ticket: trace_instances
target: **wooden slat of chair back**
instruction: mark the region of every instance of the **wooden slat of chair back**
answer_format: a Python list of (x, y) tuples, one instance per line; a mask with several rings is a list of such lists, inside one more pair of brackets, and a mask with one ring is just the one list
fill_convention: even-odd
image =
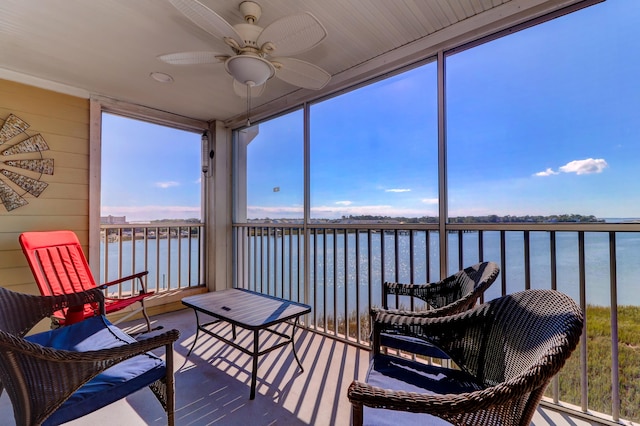
[(38, 249), (34, 251), (36, 259), (39, 265), (39, 269), (42, 273), (43, 282), (39, 285), (48, 287), (43, 289), (43, 294), (56, 295), (85, 291), (96, 286), (92, 276), (88, 271), (88, 267), (81, 248), (79, 245), (74, 245), (60, 246)]
[(71, 231), (56, 231), (54, 232), (26, 232), (20, 235), (20, 241), (37, 283), (43, 295), (53, 295), (68, 294), (86, 290), (97, 286), (76, 235)]

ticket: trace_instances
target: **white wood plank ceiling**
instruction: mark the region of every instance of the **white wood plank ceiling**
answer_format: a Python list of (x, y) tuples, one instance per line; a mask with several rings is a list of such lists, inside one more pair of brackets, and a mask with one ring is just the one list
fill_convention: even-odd
[[(83, 96), (107, 97), (200, 120), (238, 121), (245, 112), (246, 102), (233, 92), (231, 78), (220, 64), (181, 66), (170, 65), (158, 60), (157, 55), (183, 51), (215, 51), (231, 54), (229, 47), (192, 23), (166, 0), (1, 0), (0, 5), (0, 78), (25, 82)], [(443, 49), (576, 2), (576, 0), (258, 0), (263, 12), (258, 24), (264, 27), (278, 18), (301, 11), (310, 11), (325, 27), (329, 35), (319, 46), (294, 57), (313, 63), (332, 74), (332, 81), (319, 92), (297, 88), (276, 78), (269, 80), (265, 94), (251, 102), (258, 113), (280, 108), (300, 99), (311, 99), (329, 93), (362, 78), (388, 71), (390, 67), (419, 60)], [(232, 24), (243, 22), (237, 0), (202, 0), (201, 2)], [(154, 71), (170, 74), (175, 80), (169, 84), (161, 84), (148, 77)]]

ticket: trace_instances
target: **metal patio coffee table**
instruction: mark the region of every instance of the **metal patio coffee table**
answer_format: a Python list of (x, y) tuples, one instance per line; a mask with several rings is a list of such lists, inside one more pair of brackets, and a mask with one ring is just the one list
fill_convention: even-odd
[[(197, 325), (196, 336), (187, 356), (189, 356), (196, 344), (200, 331), (212, 336), (251, 356), (253, 361), (251, 381), (250, 400), (255, 398), (258, 357), (279, 348), (291, 343), (294, 356), (301, 370), (304, 371), (296, 352), (294, 341), (295, 330), (298, 324), (299, 317), (310, 312), (311, 306), (243, 289), (228, 289), (183, 298), (182, 303), (186, 306), (194, 309)], [(251, 350), (234, 342), (236, 335), (236, 326), (249, 330), (253, 332), (253, 342)], [(259, 335), (261, 331), (270, 333), (281, 337), (277, 343), (259, 351)], [(232, 337), (231, 341), (217, 333), (208, 326), (227, 321), (232, 327)], [(268, 328), (289, 320), (294, 320), (291, 335)], [(217, 319), (205, 323), (201, 323), (199, 312)]]

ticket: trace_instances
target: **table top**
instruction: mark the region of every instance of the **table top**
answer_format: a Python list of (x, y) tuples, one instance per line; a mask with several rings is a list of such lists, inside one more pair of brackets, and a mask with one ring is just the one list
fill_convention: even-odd
[(183, 304), (194, 309), (248, 329), (261, 329), (299, 316), (311, 312), (311, 306), (243, 289), (227, 289), (186, 297), (181, 300)]

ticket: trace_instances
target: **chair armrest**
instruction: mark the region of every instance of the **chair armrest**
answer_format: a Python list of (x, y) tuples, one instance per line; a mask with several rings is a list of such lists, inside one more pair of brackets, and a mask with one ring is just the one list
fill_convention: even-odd
[(507, 404), (511, 400), (520, 400), (525, 392), (535, 390), (535, 383), (527, 383), (523, 380), (514, 381), (513, 386), (509, 386), (509, 382), (481, 390), (458, 394), (447, 394), (441, 395), (389, 390), (358, 381), (353, 381), (348, 389), (348, 398), (352, 404), (360, 404), (368, 407), (431, 414), (451, 421), (457, 418), (459, 424), (472, 424), (474, 423), (462, 420), (461, 416), (490, 408), (494, 406)]
[(407, 336), (420, 339), (436, 346), (449, 355), (456, 364), (463, 366), (469, 361), (466, 357), (476, 355), (473, 349), (477, 347), (479, 341), (482, 337), (484, 324), (493, 320), (490, 312), (484, 312), (483, 307), (472, 311), (467, 311), (457, 314), (446, 316), (431, 316), (430, 311), (424, 312), (372, 309), (372, 341), (374, 353), (378, 353), (380, 346), (380, 333), (386, 333)]
[(459, 300), (450, 301), (452, 288), (452, 282), (456, 282), (459, 276), (451, 276), (441, 281), (429, 283), (417, 284), (407, 284), (391, 282), (385, 282), (383, 286), (384, 290), (383, 299), (383, 307), (388, 310), (388, 296), (392, 295), (397, 296), (406, 296), (421, 300), (426, 303), (428, 307), (427, 311), (420, 312), (428, 312), (428, 316), (446, 315), (458, 312), (463, 309), (459, 306), (466, 306), (470, 304), (467, 299), (471, 294), (464, 295), (464, 297), (458, 295), (454, 296)]
[(404, 295), (411, 295), (412, 291), (418, 289), (423, 289), (432, 286), (437, 283), (410, 284), (401, 283), (393, 282), (384, 282), (383, 286), (383, 290), (385, 295), (393, 294)]
[(97, 360), (104, 361), (112, 361), (119, 362), (127, 358), (148, 352), (154, 349), (160, 348), (164, 346), (172, 346), (175, 341), (179, 338), (179, 330), (173, 329), (157, 335), (120, 346), (104, 349), (83, 352), (61, 351), (71, 353), (75, 362), (82, 361), (93, 361)]
[[(348, 389), (348, 399), (353, 404), (359, 404), (374, 408), (380, 408), (418, 413), (428, 413), (444, 411), (448, 412), (452, 414), (457, 412), (463, 413), (464, 408), (456, 408), (455, 401), (464, 400), (460, 395), (455, 395), (449, 394), (444, 397), (439, 395), (435, 395), (385, 389), (362, 382), (356, 380), (351, 383)], [(469, 405), (466, 409), (475, 409), (475, 405)]]
[(383, 297), (383, 308), (388, 310), (388, 295), (407, 296), (419, 299), (423, 301), (428, 305), (429, 309), (418, 311), (405, 311), (396, 309), (395, 311), (402, 312), (415, 312), (425, 317), (435, 317), (455, 314), (470, 309), (481, 296), (485, 289), (488, 285), (479, 287), (476, 289), (469, 288), (466, 292), (459, 293), (462, 289), (464, 284), (459, 281), (465, 276), (458, 274), (446, 278), (441, 281), (423, 284), (412, 284), (384, 283), (385, 293)]
[(99, 305), (100, 312), (104, 312), (104, 302), (105, 298), (103, 293), (97, 288), (93, 288), (85, 291), (55, 296), (42, 296), (52, 301), (50, 316), (55, 312), (65, 308), (76, 306), (82, 306), (86, 304), (95, 303)]
[(428, 302), (425, 295), (432, 293), (428, 290), (434, 283), (414, 284), (408, 284), (393, 282), (383, 282), (383, 306), (386, 310), (388, 307), (388, 296), (393, 295), (397, 297), (400, 296), (407, 296), (420, 299)]
[(452, 329), (459, 329), (463, 330), (472, 325), (488, 321), (487, 317), (487, 313), (482, 313), (478, 310), (472, 311), (467, 311), (451, 315), (443, 316), (431, 316), (430, 311), (422, 312), (395, 310), (388, 310), (377, 308), (371, 308), (372, 324), (373, 328), (390, 329), (398, 329), (407, 330), (408, 328), (415, 329), (419, 329), (427, 335), (443, 333), (444, 335), (451, 334)]
[(444, 307), (418, 311), (399, 309), (389, 309), (376, 307), (370, 308), (370, 314), (372, 318), (374, 318), (379, 315), (403, 315), (408, 317), (425, 318), (433, 318), (451, 315), (459, 312), (459, 309), (457, 309), (458, 303), (454, 303)]
[(21, 337), (25, 335), (37, 324), (42, 320), (51, 316), (59, 310), (73, 306), (80, 306), (90, 303), (95, 303), (99, 305), (100, 309), (104, 310), (104, 295), (99, 289), (95, 288), (85, 291), (71, 294), (52, 296), (46, 296), (36, 295), (14, 292), (0, 286), (0, 297), (3, 301), (3, 308), (0, 312), (0, 322), (5, 332)]
[(482, 295), (487, 288), (494, 282), (499, 273), (499, 267), (494, 262), (483, 262), (466, 268), (437, 282), (421, 284), (405, 284), (385, 282), (383, 286), (383, 308), (388, 309), (388, 295), (405, 296), (421, 299), (434, 309), (447, 309), (439, 312), (438, 315), (450, 315), (471, 308)]
[(146, 293), (146, 288), (143, 281), (142, 282), (142, 277), (148, 275), (149, 271), (142, 271), (137, 273), (111, 281), (102, 284), (98, 287), (103, 290), (111, 286), (115, 285), (132, 280), (138, 279), (141, 289), (141, 293)]
[(21, 353), (31, 358), (36, 358), (56, 364), (68, 364), (93, 363), (97, 372), (102, 371), (115, 364), (125, 359), (148, 352), (152, 350), (173, 344), (179, 337), (179, 330), (172, 329), (155, 336), (139, 341), (124, 344), (120, 346), (81, 352), (46, 347), (3, 332), (0, 341), (0, 347)]

